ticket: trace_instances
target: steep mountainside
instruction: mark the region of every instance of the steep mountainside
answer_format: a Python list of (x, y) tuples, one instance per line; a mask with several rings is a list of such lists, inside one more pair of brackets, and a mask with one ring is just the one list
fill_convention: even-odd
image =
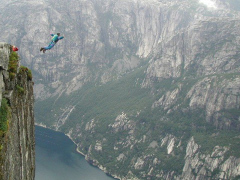
[(35, 149), (34, 126), (33, 103), (33, 84), (31, 80), (31, 75), (30, 70), (22, 66), (19, 69), (19, 58), (16, 52), (11, 51), (11, 46), (8, 44), (0, 42), (0, 115), (0, 180), (34, 180), (35, 174)]
[[(26, 1), (4, 2), (0, 5), (0, 37), (5, 40), (21, 47), (20, 52), (25, 59), (24, 63), (31, 67), (35, 75), (36, 109), (36, 123), (62, 131), (70, 136), (78, 146), (78, 150), (85, 154), (87, 159), (107, 172), (121, 179), (239, 179), (240, 172), (240, 65), (240, 0), (234, 0), (124, 0), (70, 0), (59, 0), (57, 7), (52, 0)], [(51, 32), (60, 32), (65, 38), (61, 41), (50, 51), (43, 55), (39, 51), (40, 47), (48, 44)], [(18, 17), (12, 16), (12, 11), (17, 12)]]

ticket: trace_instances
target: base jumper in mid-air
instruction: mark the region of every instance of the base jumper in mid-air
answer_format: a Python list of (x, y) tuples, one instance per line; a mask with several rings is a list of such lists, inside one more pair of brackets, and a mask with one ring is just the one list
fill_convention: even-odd
[(61, 34), (59, 33), (55, 34), (51, 34), (52, 38), (51, 41), (48, 46), (44, 47), (41, 47), (40, 51), (44, 51), (42, 52), (45, 53), (47, 49), (48, 50), (49, 50), (54, 47), (55, 44), (60, 40), (64, 38), (64, 37), (59, 35)]

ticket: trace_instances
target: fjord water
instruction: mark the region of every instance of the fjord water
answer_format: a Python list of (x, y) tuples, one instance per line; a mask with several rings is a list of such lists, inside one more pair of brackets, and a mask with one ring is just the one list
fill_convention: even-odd
[(50, 130), (39, 126), (35, 126), (36, 150), (36, 175), (35, 180), (113, 180), (114, 178), (109, 177), (102, 171), (97, 168), (89, 165), (82, 155), (76, 152), (76, 145), (66, 136), (62, 133)]

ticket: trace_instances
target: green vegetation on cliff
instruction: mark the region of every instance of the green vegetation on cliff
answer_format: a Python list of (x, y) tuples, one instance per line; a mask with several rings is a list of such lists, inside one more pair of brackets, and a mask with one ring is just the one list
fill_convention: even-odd
[(11, 53), (9, 57), (9, 65), (8, 69), (10, 78), (10, 80), (13, 80), (16, 75), (18, 66), (19, 57), (17, 53), (18, 52), (12, 51), (11, 52)]
[[(10, 114), (10, 109), (8, 104), (7, 99), (3, 98), (1, 103), (0, 112), (0, 163), (2, 166), (3, 157), (2, 150), (4, 146), (4, 142), (6, 141), (5, 135), (8, 129), (8, 125)], [(1, 179), (3, 174), (0, 170), (0, 177)]]
[(19, 72), (22, 73), (26, 72), (27, 74), (27, 80), (32, 80), (32, 71), (28, 68), (24, 66), (20, 66), (20, 68)]
[(3, 98), (1, 103), (0, 112), (0, 136), (2, 137), (6, 132), (8, 128), (8, 124), (9, 112), (9, 107), (6, 99), (4, 98)]

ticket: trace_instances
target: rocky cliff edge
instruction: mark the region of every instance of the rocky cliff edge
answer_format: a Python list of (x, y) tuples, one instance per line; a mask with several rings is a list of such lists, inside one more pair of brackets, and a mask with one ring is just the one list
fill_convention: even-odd
[(35, 148), (34, 125), (33, 102), (34, 104), (33, 91), (33, 85), (31, 71), (27, 68), (23, 66), (20, 66), (20, 59), (18, 53), (11, 50), (11, 45), (1, 42), (0, 43), (0, 116), (0, 179), (8, 180), (12, 179), (17, 180), (33, 180), (35, 175)]

